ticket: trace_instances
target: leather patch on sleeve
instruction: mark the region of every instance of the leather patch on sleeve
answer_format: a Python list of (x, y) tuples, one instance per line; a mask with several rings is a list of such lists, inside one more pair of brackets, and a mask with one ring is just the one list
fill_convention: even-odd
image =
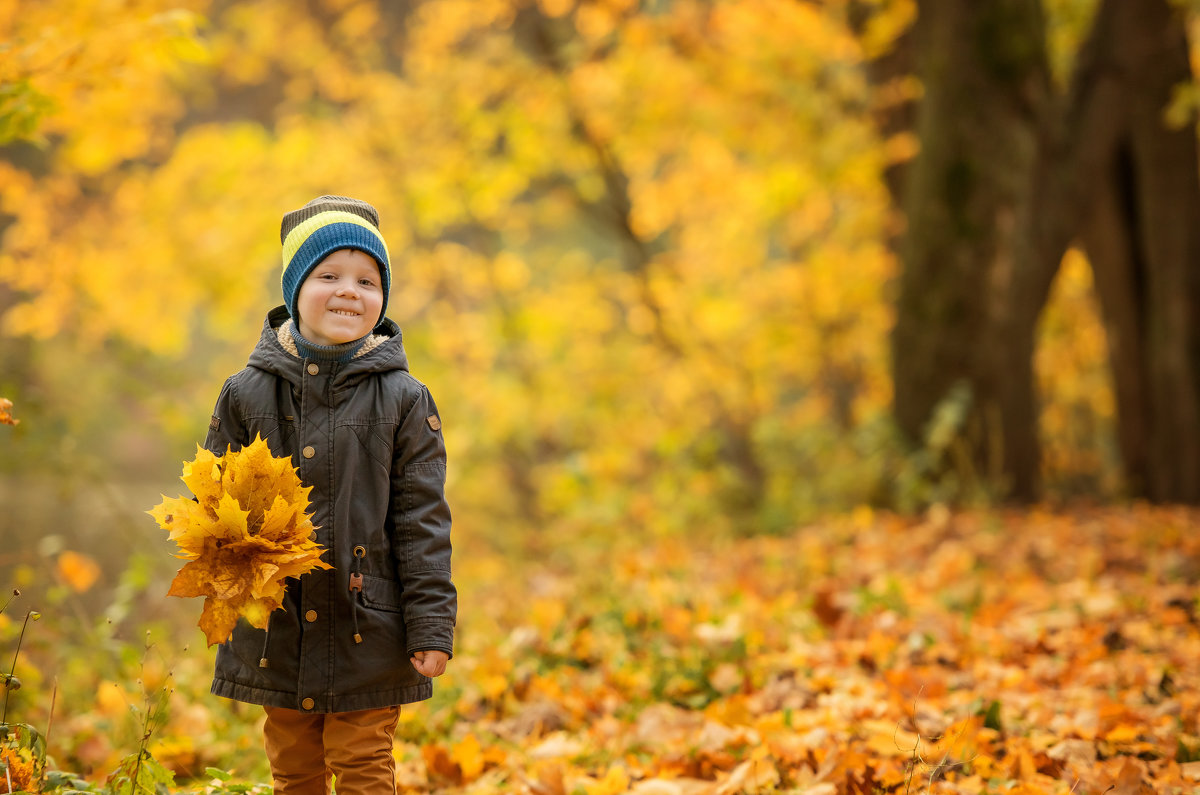
[(210, 420), (209, 429), (212, 431), (219, 431), (221, 421), (219, 417), (213, 415)]
[(431, 415), (427, 417), (426, 421), (431, 429), (436, 432), (441, 429), (442, 425), (440, 419), (437, 415)]

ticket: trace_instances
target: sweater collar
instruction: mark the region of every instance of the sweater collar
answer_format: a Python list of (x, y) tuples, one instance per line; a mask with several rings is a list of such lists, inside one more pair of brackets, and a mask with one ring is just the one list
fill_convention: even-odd
[(372, 332), (359, 339), (336, 345), (319, 345), (308, 340), (302, 335), (291, 318), (279, 328), (280, 343), (290, 353), (292, 348), (284, 339), (289, 337), (297, 354), (301, 359), (329, 362), (345, 363), (356, 357), (367, 341), (372, 337)]

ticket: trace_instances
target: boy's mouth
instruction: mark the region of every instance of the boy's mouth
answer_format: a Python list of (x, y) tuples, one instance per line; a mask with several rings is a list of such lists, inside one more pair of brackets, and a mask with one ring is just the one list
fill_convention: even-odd
[(335, 309), (331, 309), (327, 310), (334, 314), (347, 317), (358, 317), (360, 313), (347, 310)]

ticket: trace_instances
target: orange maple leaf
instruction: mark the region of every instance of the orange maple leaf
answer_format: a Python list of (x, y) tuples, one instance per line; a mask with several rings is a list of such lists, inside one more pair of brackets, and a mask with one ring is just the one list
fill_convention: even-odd
[(11, 410), (13, 405), (11, 401), (5, 398), (0, 398), (0, 424), (14, 426), (21, 421), (14, 418), (11, 414)]
[(210, 646), (227, 640), (240, 617), (255, 627), (266, 628), (271, 611), (282, 608), (287, 579), (300, 576), (312, 570), (333, 568), (319, 558), (326, 550), (316, 543), (307, 501), (311, 488), (302, 485), (288, 457), (274, 458), (266, 442), (257, 435), (251, 444), (236, 452), (229, 448), (222, 457), (198, 447), (195, 459), (184, 464), (181, 477), (196, 499), (166, 497), (149, 513), (180, 547), (178, 557), (188, 560), (173, 579), (167, 595), (183, 597), (206, 597), (199, 624)]
[(91, 588), (99, 578), (101, 571), (95, 560), (86, 555), (67, 550), (59, 555), (56, 564), (57, 571), (61, 579), (66, 582), (71, 589), (79, 594)]
[(8, 779), (8, 791), (13, 792), (33, 791), (35, 783), (35, 764), (29, 753), (6, 747), (0, 749), (0, 763), (3, 767)]

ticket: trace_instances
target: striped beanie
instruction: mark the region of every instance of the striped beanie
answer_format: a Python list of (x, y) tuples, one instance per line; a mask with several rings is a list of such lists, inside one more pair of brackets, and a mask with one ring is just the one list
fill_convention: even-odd
[(300, 287), (318, 263), (339, 249), (356, 249), (371, 255), (378, 263), (382, 281), (383, 304), (377, 324), (385, 317), (390, 286), (390, 263), (386, 244), (379, 230), (379, 216), (375, 208), (366, 202), (343, 196), (323, 195), (284, 215), (281, 224), (282, 261), (283, 265), (282, 290), (287, 309), (292, 318), (297, 320), (296, 301)]

